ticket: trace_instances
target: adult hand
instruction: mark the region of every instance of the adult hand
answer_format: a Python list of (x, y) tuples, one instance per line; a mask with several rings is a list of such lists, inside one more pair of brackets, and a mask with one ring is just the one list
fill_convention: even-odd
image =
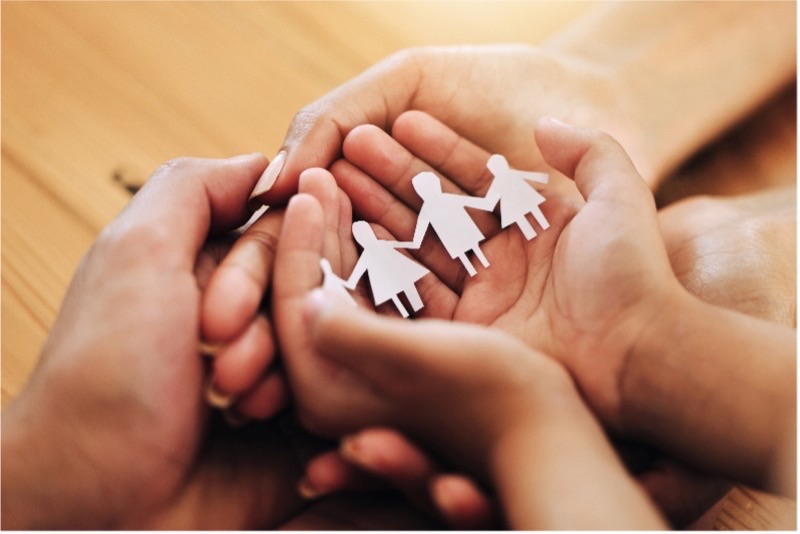
[(661, 209), (658, 214), (659, 221), (674, 272), (684, 286), (704, 301), (789, 326), (796, 326), (796, 204), (795, 187), (773, 189), (735, 197), (691, 197)]
[(500, 525), (493, 500), (489, 494), (469, 476), (451, 471), (398, 431), (383, 426), (361, 430), (344, 438), (338, 449), (321, 453), (307, 463), (305, 477), (300, 485), (301, 493), (307, 498), (314, 499), (340, 492), (358, 492), (364, 496), (381, 488), (393, 488), (401, 493), (419, 510), (431, 516), (439, 518), (447, 527), (458, 530), (491, 529)]
[[(513, 228), (497, 234), (488, 222), (484, 233), (491, 237), (481, 245), (492, 266), (467, 281), (435, 241), (420, 249), (416, 256), (440, 278), (426, 283), (448, 286), (453, 294), (429, 294), (427, 314), (456, 319), (501, 327), (535, 347), (560, 359), (571, 371), (594, 410), (609, 427), (627, 436), (669, 441), (679, 457), (768, 486), (790, 487), (777, 464), (761, 465), (755, 459), (769, 455), (784, 458), (793, 445), (783, 423), (791, 419), (791, 404), (775, 399), (792, 396), (793, 359), (787, 356), (795, 332), (701, 302), (681, 287), (671, 268), (661, 236), (652, 196), (617, 143), (604, 135), (544, 120), (537, 129), (537, 142), (548, 164), (574, 179), (586, 203), (581, 205), (551, 191), (543, 208), (553, 228), (527, 243)], [(344, 143), (346, 162), (337, 162), (332, 169), (342, 187), (354, 201), (354, 209), (368, 220), (381, 223), (395, 238), (408, 239), (421, 202), (410, 184), (411, 177), (434, 166), (445, 178), (443, 187), (482, 196), (492, 176), (478, 170), (488, 155), (431, 118), (418, 113), (407, 113), (396, 121), (392, 138), (372, 127), (356, 128)], [(704, 354), (737, 380), (751, 384), (747, 403), (730, 389), (708, 380), (691, 380), (659, 371), (666, 363), (652, 355), (659, 352), (677, 360), (695, 376), (704, 364), (689, 354)], [(674, 404), (667, 417), (684, 430), (670, 437), (664, 435), (665, 424), (653, 424), (655, 406), (646, 399), (667, 394), (654, 381), (680, 389), (688, 402)], [(702, 425), (691, 419), (689, 398), (710, 394), (714, 388), (720, 396), (708, 418), (736, 417), (737, 425), (726, 429)], [(739, 443), (753, 463), (737, 467), (734, 453), (714, 456), (690, 438), (704, 428), (706, 443)], [(742, 415), (757, 405), (775, 414), (769, 421)], [(690, 325), (703, 325), (703, 335), (684, 337), (679, 333)], [(775, 395), (764, 394), (767, 376), (779, 386)], [(713, 344), (732, 344), (727, 361), (722, 349), (709, 352)], [(776, 355), (773, 359), (754, 358), (767, 347)], [(757, 375), (746, 369), (753, 366), (761, 368)], [(631, 378), (631, 370), (645, 377)], [(761, 425), (760, 434), (749, 429)]]
[(403, 112), (415, 109), (429, 113), (469, 140), (492, 151), (505, 154), (512, 163), (523, 168), (534, 168), (542, 165), (541, 155), (529, 142), (536, 121), (545, 114), (554, 114), (612, 133), (624, 142), (639, 166), (649, 172), (653, 166), (642, 144), (644, 137), (626, 116), (627, 106), (619, 85), (612, 79), (609, 70), (567, 54), (525, 45), (493, 45), (487, 46), (435, 47), (409, 49), (388, 57), (362, 74), (302, 109), (294, 118), (279, 154), (251, 195), (251, 206), (283, 204), (296, 191), (300, 172), (311, 167), (327, 168), (341, 156), (343, 142), (348, 133), (359, 125), (373, 125), (388, 131)]
[(11, 528), (165, 528), (274, 526), (297, 511), (301, 504), (286, 487), (292, 487), (298, 473), (293, 447), (279, 432), (267, 430), (237, 446), (217, 437), (205, 442), (208, 410), (203, 399), (204, 363), (198, 352), (200, 292), (194, 266), (209, 261), (201, 250), (209, 235), (222, 234), (246, 221), (245, 201), (250, 188), (268, 163), (262, 155), (252, 155), (223, 160), (179, 159), (161, 167), (115, 221), (103, 231), (77, 271), (29, 384), (3, 415), (3, 526)]
[[(495, 326), (515, 335), (528, 345), (558, 358), (571, 369), (590, 403), (606, 423), (621, 430), (618, 382), (626, 351), (648, 319), (679, 286), (671, 270), (659, 231), (653, 197), (618, 144), (605, 135), (568, 127), (549, 120), (540, 123), (537, 130), (538, 146), (551, 166), (574, 179), (586, 203), (549, 189), (544, 193), (548, 200), (541, 206), (552, 227), (528, 242), (516, 227), (500, 232), (496, 221), (479, 213), (474, 217), (489, 238), (480, 245), (492, 265), (468, 279), (459, 263), (451, 259), (434, 238), (426, 238), (416, 255), (436, 276), (419, 282), (437, 290), (426, 295), (424, 315)], [(410, 182), (413, 175), (431, 168), (443, 176), (443, 188), (483, 197), (493, 178), (485, 169), (488, 154), (425, 114), (410, 112), (396, 120), (392, 138), (375, 127), (358, 127), (344, 142), (346, 161), (340, 160), (331, 167), (339, 185), (353, 201), (354, 209), (367, 220), (380, 224), (399, 240), (410, 239), (421, 202)]]

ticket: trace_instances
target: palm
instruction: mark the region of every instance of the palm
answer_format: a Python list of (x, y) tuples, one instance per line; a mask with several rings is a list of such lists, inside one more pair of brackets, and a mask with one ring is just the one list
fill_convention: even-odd
[[(556, 174), (543, 189), (547, 201), (541, 206), (552, 227), (528, 242), (515, 226), (501, 230), (493, 215), (475, 211), (474, 219), (488, 238), (481, 246), (491, 265), (469, 278), (459, 263), (446, 255), (435, 238), (427, 237), (416, 255), (436, 276), (425, 283), (426, 305), (422, 315), (496, 326), (520, 338), (529, 345), (561, 359), (574, 371), (601, 416), (610, 423), (615, 418), (618, 399), (610, 395), (628, 342), (642, 324), (630, 322), (632, 307), (649, 294), (648, 302), (661, 292), (658, 285), (669, 272), (652, 225), (637, 228), (638, 210), (652, 209), (652, 198), (643, 185), (633, 198), (620, 200), (609, 184), (600, 184), (591, 202), (585, 203), (572, 182)], [(354, 208), (364, 219), (384, 225), (391, 234), (407, 240), (421, 202), (409, 185), (415, 173), (433, 169), (443, 177), (444, 189), (483, 197), (492, 179), (485, 167), (489, 154), (426, 115), (412, 112), (398, 119), (391, 138), (379, 130), (368, 127), (356, 130), (346, 139), (344, 150), (347, 161), (337, 162), (332, 168), (339, 184), (352, 199)]]

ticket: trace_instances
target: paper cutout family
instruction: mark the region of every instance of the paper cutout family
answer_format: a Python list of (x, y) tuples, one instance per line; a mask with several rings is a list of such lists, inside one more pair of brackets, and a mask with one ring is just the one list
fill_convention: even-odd
[(491, 155), (486, 166), (494, 177), (487, 193), (483, 198), (442, 192), (440, 178), (432, 172), (421, 172), (412, 179), (412, 186), (423, 201), (418, 217), (412, 242), (378, 240), (367, 221), (355, 221), (352, 226), (353, 237), (363, 250), (349, 278), (345, 280), (337, 276), (326, 259), (320, 260), (323, 273), (323, 288), (344, 296), (354, 304), (354, 300), (347, 290), (354, 290), (360, 278), (367, 273), (375, 305), (391, 300), (404, 318), (410, 316), (398, 297), (403, 292), (415, 313), (424, 306), (415, 284), (430, 271), (397, 249), (419, 249), (429, 225), (453, 259), (458, 258), (472, 277), (478, 273), (466, 255), (472, 251), (485, 269), (490, 266), (479, 244), (485, 237), (466, 210), (467, 207), (492, 212), (499, 201), (502, 229), (515, 223), (528, 241), (538, 235), (526, 217), (529, 213), (544, 231), (550, 226), (539, 206), (546, 198), (525, 181), (545, 184), (549, 181), (546, 173), (512, 170), (503, 155)]

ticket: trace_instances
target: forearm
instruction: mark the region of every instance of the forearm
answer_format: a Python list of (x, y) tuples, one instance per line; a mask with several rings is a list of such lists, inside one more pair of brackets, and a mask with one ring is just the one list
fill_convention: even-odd
[(794, 2), (675, 2), (653, 3), (626, 2), (600, 6), (550, 41), (547, 47), (594, 63), (608, 70), (628, 119), (638, 129), (646, 153), (643, 174), (661, 177), (792, 79), (796, 72), (796, 7)]
[(770, 490), (792, 495), (795, 491), (796, 403), (796, 332), (791, 329), (704, 303), (688, 294), (679, 293), (671, 307), (632, 351), (620, 381), (623, 404), (623, 426), (632, 434), (657, 444), (676, 455), (703, 468)]
[(573, 398), (567, 399), (551, 415), (521, 426), (500, 438), (491, 456), (491, 476), (505, 510), (509, 526), (515, 529), (573, 530), (620, 529), (664, 529), (665, 525), (655, 507), (627, 473), (599, 426), (575, 392)]

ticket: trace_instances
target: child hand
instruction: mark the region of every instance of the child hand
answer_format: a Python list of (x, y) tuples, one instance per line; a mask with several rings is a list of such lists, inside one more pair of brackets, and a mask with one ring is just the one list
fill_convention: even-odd
[[(489, 484), (497, 491), (508, 521), (513, 528), (571, 528), (611, 526), (662, 526), (657, 511), (627, 474), (599, 426), (583, 404), (567, 372), (553, 360), (529, 349), (517, 340), (498, 331), (476, 326), (440, 321), (400, 321), (353, 308), (318, 289), (307, 298), (304, 311), (313, 348), (320, 362), (336, 370), (332, 377), (347, 375), (347, 383), (335, 379), (319, 384), (315, 394), (327, 401), (314, 403), (315, 411), (302, 414), (305, 424), (325, 433), (345, 432), (371, 425), (388, 425), (401, 430)], [(579, 517), (557, 511), (560, 507), (583, 510)]]
[[(423, 315), (500, 327), (534, 348), (558, 357), (574, 374), (589, 402), (607, 424), (621, 428), (619, 376), (626, 353), (655, 309), (680, 286), (671, 271), (658, 226), (653, 197), (617, 143), (607, 136), (542, 120), (537, 128), (537, 141), (544, 158), (559, 171), (574, 178), (579, 189), (545, 186), (546, 202), (541, 206), (552, 227), (528, 242), (515, 227), (501, 231), (493, 214), (477, 213), (474, 218), (487, 238), (481, 245), (492, 265), (474, 277), (466, 277), (464, 269), (433, 239), (426, 239), (419, 251), (411, 251), (449, 290), (428, 296)], [(392, 138), (377, 128), (366, 126), (353, 130), (344, 143), (345, 158), (331, 167), (339, 185), (353, 201), (354, 208), (368, 220), (382, 224), (393, 236), (409, 239), (421, 201), (410, 184), (413, 176), (432, 167), (443, 177), (443, 189), (483, 197), (492, 179), (485, 167), (489, 154), (424, 113), (408, 112), (396, 120)]]

